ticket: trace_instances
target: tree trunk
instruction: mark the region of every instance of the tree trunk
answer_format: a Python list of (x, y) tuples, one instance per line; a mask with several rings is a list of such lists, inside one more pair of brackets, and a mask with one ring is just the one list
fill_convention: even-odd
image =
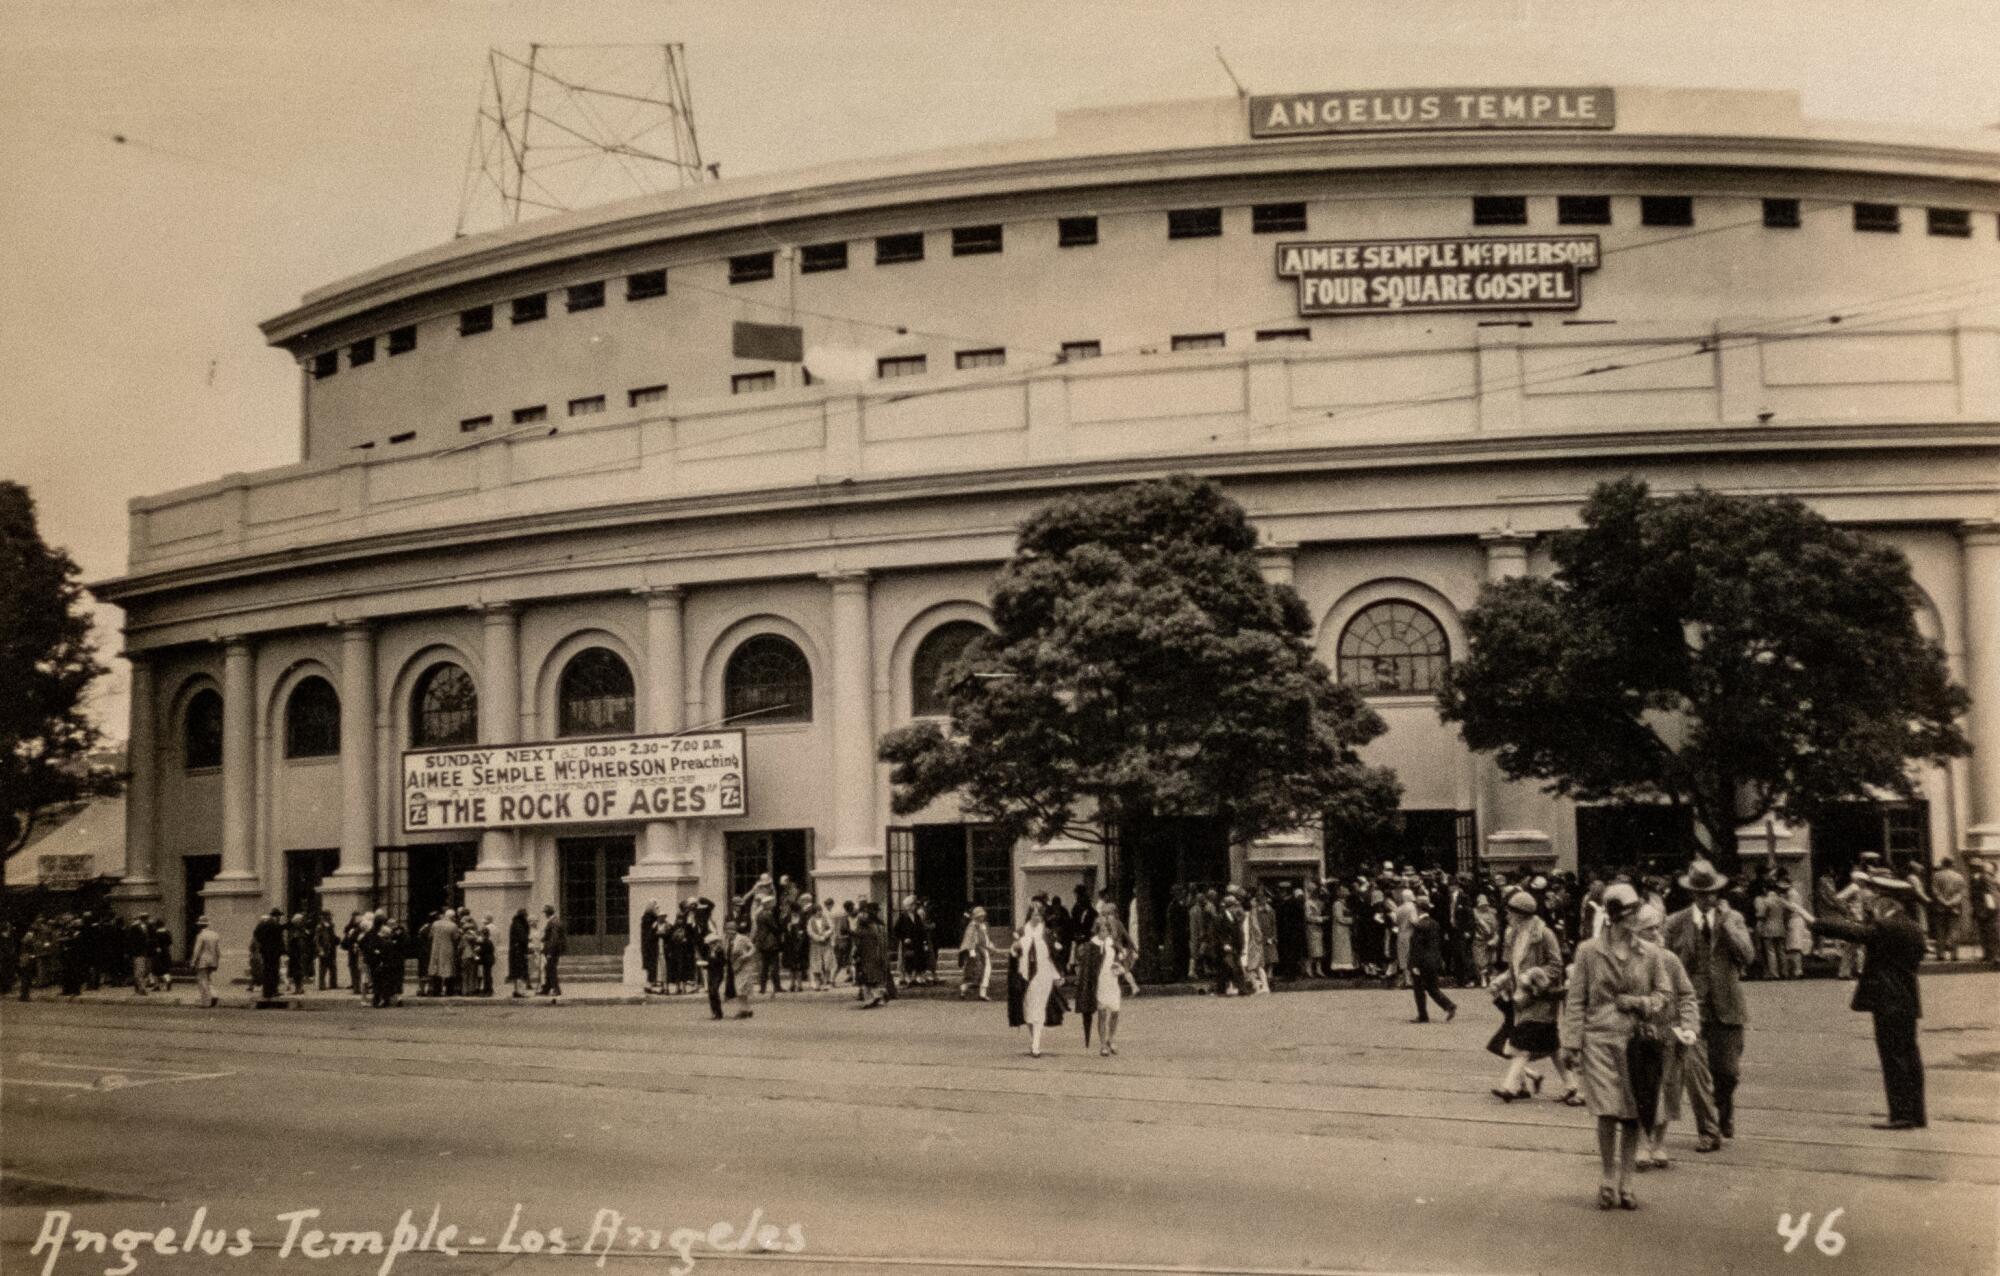
[(1709, 843), (1708, 849), (1711, 860), (1718, 871), (1732, 877), (1738, 874), (1741, 864), (1737, 836), (1737, 825), (1732, 821), (1726, 821), (1719, 827), (1713, 823), (1704, 823)]

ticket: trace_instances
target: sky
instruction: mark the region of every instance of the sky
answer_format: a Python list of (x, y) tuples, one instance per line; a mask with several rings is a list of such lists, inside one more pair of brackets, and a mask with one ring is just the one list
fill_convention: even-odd
[[(299, 459), (299, 370), (264, 344), (256, 326), (320, 286), (452, 237), (489, 48), (586, 43), (683, 43), (703, 155), (731, 176), (1051, 131), (1059, 109), (1233, 93), (1227, 66), (1250, 92), (1468, 84), (1606, 84), (1798, 90), (1808, 116), (1966, 128), (2000, 125), (2000, 5), (1991, 0), (1753, 0), (1650, 2), (1154, 0), (730, 0), (536, 3), (495, 0), (214, 0), (178, 3), (0, 0), (0, 476), (27, 484), (38, 501), (44, 538), (70, 551), (90, 581), (125, 571), (127, 499)], [(112, 740), (125, 734), (125, 677), (117, 608), (97, 607), (99, 641), (112, 670), (92, 706)]]

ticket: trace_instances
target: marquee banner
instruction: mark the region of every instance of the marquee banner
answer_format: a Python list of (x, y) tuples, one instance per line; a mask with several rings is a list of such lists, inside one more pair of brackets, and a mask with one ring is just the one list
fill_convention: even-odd
[(1344, 133), (1541, 129), (1609, 129), (1615, 127), (1615, 93), (1606, 87), (1453, 87), (1397, 90), (1351, 90), (1250, 96), (1248, 110), (1252, 138)]
[(403, 831), (409, 833), (564, 824), (594, 824), (662, 819), (695, 819), (740, 816), (746, 812), (744, 732), (727, 731), (405, 751), (403, 755)]
[(1598, 236), (1505, 237), (1499, 236), (1363, 241), (1285, 242), (1276, 248), (1277, 275), (1296, 280), (1299, 315), (1310, 317), (1449, 311), (1574, 310), (1581, 304), (1580, 273), (1598, 268), (1600, 256)]

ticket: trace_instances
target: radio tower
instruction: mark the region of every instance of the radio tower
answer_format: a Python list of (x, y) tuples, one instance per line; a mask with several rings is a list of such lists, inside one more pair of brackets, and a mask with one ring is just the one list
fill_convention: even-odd
[(529, 45), (525, 58), (499, 48), (489, 49), (486, 77), (467, 164), (454, 236), (516, 224), (525, 218), (696, 184), (716, 174), (716, 166), (704, 167), (695, 128), (683, 44)]

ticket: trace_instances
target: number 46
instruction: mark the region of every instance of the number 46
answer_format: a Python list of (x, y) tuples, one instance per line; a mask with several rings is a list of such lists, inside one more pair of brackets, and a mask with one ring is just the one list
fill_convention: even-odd
[[(1845, 1212), (1843, 1208), (1836, 1208), (1825, 1215), (1813, 1242), (1821, 1252), (1830, 1257), (1839, 1255), (1845, 1248), (1846, 1240), (1843, 1234), (1833, 1229), (1833, 1224)], [(1795, 1225), (1791, 1213), (1782, 1214), (1776, 1228), (1779, 1236), (1785, 1239), (1784, 1252), (1791, 1255), (1805, 1238), (1811, 1225), (1811, 1213), (1799, 1215)]]

